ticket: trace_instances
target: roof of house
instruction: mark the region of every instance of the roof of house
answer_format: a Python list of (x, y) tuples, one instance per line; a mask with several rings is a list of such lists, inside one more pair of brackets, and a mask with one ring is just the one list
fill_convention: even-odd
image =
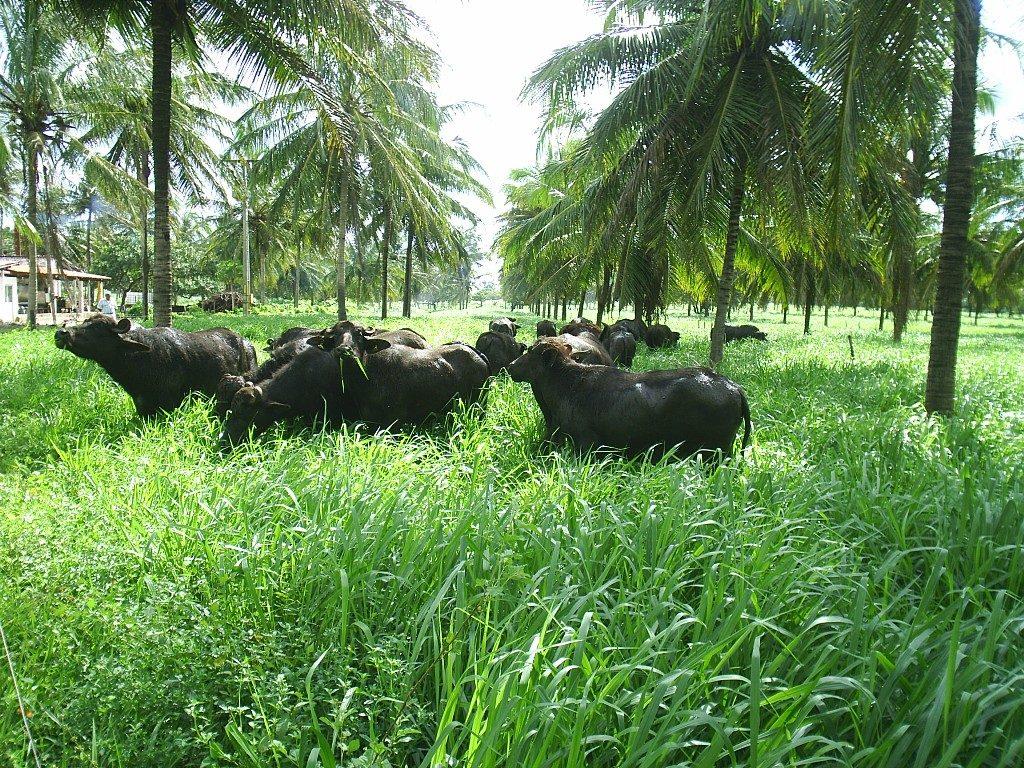
[[(38, 271), (41, 276), (48, 276), (53, 265), (53, 276), (59, 279), (75, 279), (100, 282), (110, 281), (112, 277), (74, 269), (69, 266), (62, 271), (55, 266), (50, 259), (43, 258), (38, 261)], [(18, 277), (26, 277), (29, 273), (29, 267), (28, 258), (2, 257), (0, 261), (0, 273), (5, 273)]]

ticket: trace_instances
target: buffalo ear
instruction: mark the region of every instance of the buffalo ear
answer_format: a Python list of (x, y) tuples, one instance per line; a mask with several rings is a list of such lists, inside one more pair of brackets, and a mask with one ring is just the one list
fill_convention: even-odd
[(570, 359), (576, 362), (584, 362), (587, 358), (589, 354), (585, 351), (573, 351), (569, 356)]
[(390, 342), (385, 339), (379, 338), (370, 338), (365, 341), (365, 351), (369, 354), (376, 353), (387, 349), (392, 346)]
[(116, 323), (114, 327), (117, 333), (122, 334), (126, 333), (131, 330), (132, 326), (132, 321), (128, 318), (123, 318)]

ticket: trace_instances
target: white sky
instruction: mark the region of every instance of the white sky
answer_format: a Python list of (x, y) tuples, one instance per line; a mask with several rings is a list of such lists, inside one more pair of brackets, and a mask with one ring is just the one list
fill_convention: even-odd
[[(486, 171), (496, 205), (495, 209), (480, 208), (482, 244), (486, 249), (498, 228), (496, 218), (505, 204), (501, 189), (512, 169), (536, 163), (536, 136), (540, 123), (540, 107), (518, 101), (520, 92), (531, 73), (557, 49), (601, 30), (603, 17), (589, 10), (583, 0), (408, 0), (407, 5), (431, 26), (435, 45), (445, 62), (438, 88), (441, 103), (472, 102), (480, 105), (453, 119), (451, 133), (462, 138)], [(995, 118), (999, 141), (1022, 134), (1022, 123), (1014, 118), (1024, 114), (1024, 76), (1012, 52), (989, 46), (981, 56), (982, 81), (996, 90), (999, 102)], [(983, 3), (983, 24), (992, 31), (1024, 40), (1023, 12), (1016, 1)], [(983, 131), (992, 127), (992, 118), (981, 118), (978, 128)], [(496, 273), (497, 263), (489, 262), (483, 271)]]

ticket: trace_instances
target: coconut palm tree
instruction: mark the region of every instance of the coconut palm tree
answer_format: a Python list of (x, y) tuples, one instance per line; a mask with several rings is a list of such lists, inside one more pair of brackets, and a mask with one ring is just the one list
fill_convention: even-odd
[(6, 4), (0, 12), (4, 45), (0, 70), (0, 109), (15, 127), (23, 156), (26, 191), (26, 215), (22, 221), (23, 242), (27, 243), (29, 268), (28, 326), (36, 326), (36, 298), (38, 290), (38, 268), (35, 248), (39, 240), (39, 178), (40, 158), (69, 126), (63, 113), (64, 100), (60, 74), (66, 65), (67, 39), (51, 14), (36, 0), (26, 0), (20, 4)]
[(328, 0), (307, 0), (295, 3), (269, 3), (247, 0), (70, 0), (60, 5), (94, 28), (116, 27), (129, 39), (147, 36), (152, 52), (152, 125), (154, 204), (154, 320), (157, 325), (170, 325), (171, 274), (170, 210), (172, 85), (174, 50), (198, 61), (204, 46), (224, 51), (252, 76), (284, 91), (299, 83), (319, 96), (322, 106), (341, 125), (347, 122), (319, 75), (298, 52), (297, 44), (331, 37), (345, 42), (334, 49), (340, 66), (360, 69), (362, 51), (369, 47), (406, 41), (409, 12), (400, 4), (355, 0), (339, 3)]
[[(134, 174), (136, 183), (126, 194), (136, 199), (132, 207), (140, 232), (143, 317), (149, 318), (150, 264), (148, 242), (151, 197), (149, 190), (152, 164), (151, 109), (151, 73), (145, 52), (138, 49), (115, 51), (106, 46), (99, 49), (68, 89), (69, 108), (73, 116), (89, 127), (79, 139), (87, 147), (97, 147), (114, 164)], [(170, 164), (175, 187), (194, 203), (203, 203), (209, 189), (216, 189), (221, 183), (218, 170), (220, 157), (210, 143), (228, 141), (228, 121), (207, 105), (216, 102), (232, 106), (251, 95), (249, 89), (216, 73), (202, 71), (185, 62), (177, 67), (172, 80), (172, 98), (176, 108), (171, 116)]]
[[(711, 364), (721, 361), (726, 317), (731, 299), (736, 257), (743, 235), (741, 224), (745, 207), (770, 214), (784, 236), (775, 239), (787, 248), (796, 247), (806, 231), (808, 186), (800, 149), (808, 102), (815, 85), (795, 54), (820, 24), (813, 15), (816, 7), (799, 2), (715, 2), (691, 5), (668, 2), (602, 2), (614, 24), (605, 25), (607, 31), (557, 53), (532, 77), (527, 93), (550, 100), (549, 109), (557, 113), (600, 81), (619, 88), (611, 104), (597, 117), (588, 132), (577, 161), (602, 170), (605, 180), (587, 192), (592, 208), (613, 212), (602, 224), (609, 231), (632, 232), (640, 258), (632, 276), (658, 291), (669, 271), (661, 255), (671, 253), (673, 240), (681, 245), (676, 250), (706, 261), (711, 243), (725, 241), (717, 283), (717, 307), (711, 347)], [(657, 16), (656, 22), (643, 23), (645, 12)], [(618, 281), (630, 273), (620, 269)]]

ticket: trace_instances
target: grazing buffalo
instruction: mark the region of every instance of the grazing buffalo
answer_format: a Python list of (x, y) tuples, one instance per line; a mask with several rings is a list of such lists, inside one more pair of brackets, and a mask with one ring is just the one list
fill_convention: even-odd
[(317, 333), (315, 330), (304, 327), (293, 327), (284, 331), (281, 335), (276, 338), (268, 339), (265, 351), (272, 352), (278, 348), (310, 337)]
[(511, 317), (503, 317), (491, 321), (489, 325), (489, 330), (494, 332), (505, 333), (514, 338), (517, 334), (519, 327), (515, 319)]
[(310, 344), (290, 362), (277, 370), (268, 378), (256, 383), (233, 377), (222, 382), (222, 388), (229, 383), (240, 384), (233, 393), (221, 436), (221, 446), (229, 447), (238, 443), (251, 431), (254, 437), (261, 434), (274, 424), (287, 419), (299, 419), (308, 424), (324, 421), (330, 424), (338, 424), (346, 415), (346, 405), (354, 411), (352, 403), (346, 403), (338, 361), (334, 355)]
[(139, 416), (146, 417), (177, 408), (190, 392), (199, 392), (212, 396), (216, 395), (221, 378), (229, 374), (241, 375), (256, 367), (256, 353), (252, 344), (228, 328), (213, 328), (190, 333), (170, 328), (144, 328), (125, 318), (118, 322), (107, 316), (96, 314), (79, 325), (57, 329), (54, 344), (82, 358), (95, 361), (130, 395)]
[(748, 325), (733, 326), (728, 324), (724, 326), (725, 334), (725, 343), (736, 341), (741, 341), (747, 339), (756, 339), (762, 341), (767, 341), (767, 335), (756, 326), (747, 324)]
[[(246, 384), (259, 384), (268, 380), (279, 370), (289, 364), (299, 355), (311, 346), (312, 333), (308, 335), (293, 335), (290, 340), (273, 346), (270, 357), (257, 368), (242, 375), (225, 375), (219, 383), (216, 396), (216, 414), (223, 419), (229, 410), (235, 394)], [(270, 342), (280, 342), (279, 338)]]
[(507, 334), (488, 331), (479, 336), (474, 347), (485, 357), (491, 375), (496, 375), (526, 350), (526, 346), (518, 342)]
[(601, 329), (594, 323), (582, 317), (578, 317), (561, 328), (560, 335), (578, 335), (585, 332), (590, 333), (600, 338)]
[(600, 339), (604, 344), (616, 330), (622, 330), (632, 334), (637, 341), (646, 340), (646, 336), (648, 327), (642, 320), (636, 319), (620, 319), (613, 324), (605, 326), (600, 335)]
[(588, 332), (584, 332), (578, 335), (563, 334), (553, 338), (571, 347), (573, 360), (583, 364), (610, 366), (614, 364), (607, 350), (596, 336)]
[(627, 368), (631, 367), (636, 351), (636, 339), (632, 334), (620, 328), (612, 334), (605, 344), (607, 350), (613, 362), (618, 366)]
[(341, 361), (341, 373), (345, 395), (354, 403), (358, 419), (386, 428), (396, 424), (421, 423), (432, 415), (448, 413), (458, 399), (471, 404), (477, 400), (489, 375), (488, 363), (478, 351), (468, 344), (452, 343), (429, 349), (419, 349), (393, 344), (383, 336), (367, 336), (359, 327), (351, 325), (330, 349)]
[(671, 330), (667, 325), (659, 324), (654, 324), (649, 327), (645, 338), (645, 342), (649, 348), (654, 349), (669, 347), (674, 347), (678, 345), (680, 334)]
[(356, 333), (365, 338), (381, 338), (396, 346), (404, 346), (416, 349), (427, 349), (431, 346), (422, 335), (412, 329), (404, 328), (390, 331), (364, 327), (349, 321), (340, 321), (330, 328), (317, 333), (310, 339), (312, 343), (326, 350), (333, 350), (351, 337), (352, 333)]
[(550, 320), (541, 320), (536, 324), (537, 338), (548, 337), (553, 337), (557, 335), (557, 330), (555, 324)]
[(557, 339), (543, 339), (538, 341), (508, 368), (512, 380), (530, 383), (545, 419), (548, 439), (569, 437), (579, 450), (603, 447), (621, 449), (629, 455), (641, 455), (650, 450), (657, 458), (673, 448), (679, 457), (697, 454), (711, 458), (731, 455), (738, 430), (744, 424), (743, 448), (749, 443), (751, 424), (748, 402), (742, 388), (707, 368), (690, 368), (634, 373), (611, 367), (586, 366), (573, 361), (571, 348)]

